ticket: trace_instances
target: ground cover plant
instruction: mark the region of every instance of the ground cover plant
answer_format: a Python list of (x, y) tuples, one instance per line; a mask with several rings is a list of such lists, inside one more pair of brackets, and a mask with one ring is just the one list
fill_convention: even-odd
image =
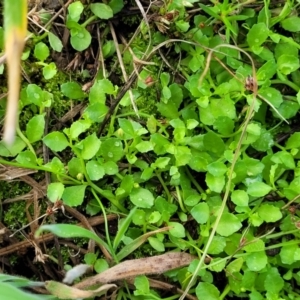
[[(15, 136), (0, 141), (1, 187), (0, 253), (1, 263), (0, 286), (4, 299), (153, 299), (299, 299), (299, 221), (300, 170), (299, 159), (300, 139), (298, 113), (300, 103), (299, 78), (300, 19), (298, 1), (206, 1), (184, 0), (147, 2), (115, 0), (108, 1), (29, 1), (27, 42), (22, 52), (19, 118)], [(15, 44), (6, 44), (10, 36), (8, 27), (0, 29), (1, 51), (9, 51)], [(5, 118), (7, 89), (3, 82), (0, 115)], [(2, 63), (1, 70), (3, 80), (11, 74)]]

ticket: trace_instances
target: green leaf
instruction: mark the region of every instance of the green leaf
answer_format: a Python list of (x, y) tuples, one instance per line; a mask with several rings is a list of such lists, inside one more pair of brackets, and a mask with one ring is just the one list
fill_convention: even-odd
[(84, 174), (84, 166), (82, 164), (80, 159), (76, 157), (73, 157), (68, 163), (68, 169), (69, 173), (71, 176), (76, 178), (78, 174)]
[(93, 232), (89, 230), (76, 225), (64, 224), (53, 224), (49, 225), (43, 225), (38, 228), (35, 233), (35, 237), (39, 237), (43, 231), (49, 231), (58, 236), (64, 238), (84, 238), (91, 239), (95, 241), (104, 247), (108, 250), (109, 250), (109, 248), (107, 244), (97, 235)]
[(45, 124), (45, 120), (44, 115), (35, 115), (30, 119), (26, 125), (26, 136), (27, 136), (30, 143), (33, 143), (37, 141), (41, 140), (42, 137), (44, 133)]
[(264, 286), (267, 292), (271, 294), (277, 294), (283, 289), (284, 285), (284, 279), (283, 281), (282, 276), (279, 272), (277, 268), (273, 267), (268, 270), (266, 278), (264, 284)]
[(242, 225), (238, 218), (234, 215), (230, 213), (224, 212), (221, 218), (217, 228), (216, 231), (219, 234), (226, 237), (231, 235), (239, 230), (242, 226)]
[(151, 142), (149, 141), (143, 141), (139, 143), (136, 146), (136, 148), (139, 152), (144, 153), (148, 152), (153, 150), (153, 146)]
[(234, 102), (230, 98), (225, 96), (224, 98), (220, 99), (210, 99), (209, 104), (207, 107), (201, 107), (199, 108), (200, 112), (200, 120), (203, 124), (208, 125), (213, 125), (217, 118), (226, 116), (230, 119), (235, 119), (236, 117), (236, 111)]
[(16, 287), (11, 284), (11, 282), (7, 282), (3, 281), (5, 282), (0, 282), (1, 298), (1, 300), (10, 300), (14, 299), (31, 300), (46, 300), (46, 298), (40, 295), (35, 295), (31, 293), (27, 292), (24, 291), (19, 288)]
[(255, 239), (248, 241), (250, 243), (243, 247), (243, 249), (247, 252), (255, 252), (264, 251), (265, 249), (265, 243), (260, 239), (253, 238)]
[(48, 32), (48, 35), (49, 43), (52, 49), (57, 52), (61, 52), (63, 47), (63, 45), (60, 39), (55, 35), (51, 32)]
[(118, 173), (119, 171), (118, 165), (113, 161), (108, 161), (103, 164), (103, 165), (105, 172), (105, 174), (110, 175), (114, 175)]
[(137, 209), (137, 207), (134, 207), (123, 221), (123, 222), (118, 223), (120, 224), (118, 230), (118, 231), (113, 243), (113, 249), (116, 250), (120, 244), (125, 235), (125, 234), (128, 229), (134, 215)]
[(68, 6), (68, 16), (73, 20), (76, 22), (78, 22), (80, 18), (82, 11), (83, 13), (84, 8), (83, 3), (82, 5), (81, 1), (76, 1), (72, 3)]
[(112, 161), (117, 162), (124, 156), (123, 145), (121, 140), (117, 138), (108, 138), (102, 142), (100, 149), (100, 153), (105, 160), (108, 161)]
[(57, 70), (56, 66), (54, 62), (49, 63), (51, 64), (46, 65), (43, 69), (43, 75), (46, 80), (48, 80), (52, 78), (57, 74)]
[(88, 160), (94, 157), (98, 151), (100, 147), (101, 143), (101, 141), (97, 138), (96, 133), (92, 133), (94, 134), (88, 136), (82, 141), (78, 147), (82, 147), (81, 154), (82, 158), (86, 160)]
[(37, 164), (37, 159), (35, 155), (35, 154), (28, 150), (25, 150), (25, 151), (18, 153), (20, 154), (16, 157), (16, 161), (23, 165), (23, 167), (29, 166), (36, 166)]
[(261, 133), (259, 137), (255, 142), (251, 144), (253, 148), (259, 151), (263, 152), (269, 150), (274, 144), (274, 142), (272, 134), (264, 128), (261, 128)]
[(95, 263), (93, 265), (94, 270), (99, 274), (100, 273), (110, 268), (109, 267), (109, 266), (106, 260), (104, 259), (97, 259)]
[[(70, 31), (71, 35), (70, 42), (71, 44), (74, 49), (78, 51), (83, 51), (87, 49), (90, 46), (92, 38), (91, 35), (88, 30), (87, 30), (76, 23), (76, 26), (72, 28), (71, 26)], [(67, 26), (68, 25), (72, 22), (67, 22)]]
[(154, 237), (150, 237), (149, 236), (148, 241), (152, 248), (153, 247), (156, 251), (161, 252), (165, 252), (165, 247), (163, 242), (158, 239)]
[(221, 176), (225, 174), (227, 170), (227, 168), (225, 164), (219, 161), (217, 161), (208, 165), (207, 168), (208, 172), (214, 176)]
[(208, 250), (208, 254), (214, 255), (219, 254), (224, 251), (224, 249), (226, 245), (226, 238), (219, 236), (214, 236), (212, 241), (210, 245)]
[(84, 116), (91, 120), (93, 122), (97, 123), (101, 123), (104, 119), (108, 111), (108, 107), (104, 104), (100, 103), (93, 103), (95, 104), (88, 105), (84, 112)]
[(90, 128), (91, 124), (92, 123), (86, 120), (79, 120), (74, 122), (73, 122), (70, 128), (69, 134), (70, 132), (70, 138), (73, 139), (77, 139), (80, 134), (84, 132), (88, 129)]
[(262, 251), (258, 252), (253, 252), (246, 256), (246, 263), (250, 271), (258, 272), (265, 268), (265, 265), (266, 267), (268, 261), (268, 257), (266, 255), (265, 251)]
[(40, 42), (36, 44), (34, 50), (34, 56), (38, 59), (43, 62), (46, 58), (47, 59), (50, 53), (48, 46), (44, 43), (42, 42)]
[(176, 166), (183, 166), (189, 163), (189, 162), (192, 157), (191, 152), (189, 148), (185, 146), (177, 146), (176, 148), (175, 146), (175, 151), (174, 156), (176, 160)]
[(287, 141), (286, 146), (285, 145), (286, 150), (296, 148), (300, 148), (300, 132), (296, 132), (292, 134)]
[(209, 173), (207, 173), (206, 176), (205, 181), (210, 190), (215, 192), (220, 193), (223, 189), (225, 185), (225, 176), (223, 175), (219, 176), (215, 176)]
[(232, 120), (227, 116), (218, 116), (213, 124), (214, 129), (215, 129), (221, 134), (226, 136), (232, 134), (234, 127), (234, 121)]
[(282, 27), (286, 30), (292, 32), (299, 32), (300, 30), (300, 18), (296, 16), (292, 16), (288, 18), (285, 18), (281, 23)]
[(82, 90), (82, 88), (78, 83), (74, 82), (66, 82), (61, 85), (61, 92), (67, 97), (71, 99), (75, 99), (76, 100), (80, 99), (85, 98), (86, 95), (85, 94)]
[(91, 10), (95, 15), (101, 19), (109, 19), (113, 17), (113, 11), (111, 7), (105, 4), (101, 3), (94, 3), (90, 5)]
[(256, 23), (258, 24), (254, 24), (247, 34), (247, 41), (251, 48), (252, 47), (256, 47), (261, 45), (265, 42), (269, 35), (269, 30), (266, 25), (265, 23)]
[(153, 194), (148, 190), (140, 187), (138, 188), (134, 188), (130, 194), (130, 201), (135, 205), (138, 207), (143, 208), (150, 208), (152, 207), (154, 203), (154, 199)]
[(71, 207), (81, 205), (83, 202), (85, 193), (86, 185), (77, 185), (79, 186), (75, 186), (67, 187), (65, 188), (62, 197), (62, 199), (66, 205), (71, 206)]
[(212, 284), (207, 282), (201, 282), (197, 285), (196, 290), (196, 294), (198, 299), (220, 300), (219, 299), (220, 293), (218, 289)]
[(277, 65), (274, 59), (270, 59), (272, 60), (269, 60), (258, 69), (257, 74), (257, 80), (259, 81), (263, 81), (269, 79), (271, 79), (276, 73), (277, 69)]
[(193, 207), (191, 211), (191, 214), (196, 221), (200, 224), (205, 224), (209, 218), (210, 213), (208, 204), (203, 202), (201, 202)]
[(43, 97), (43, 92), (41, 88), (35, 84), (29, 84), (26, 89), (27, 98), (28, 98), (30, 102), (28, 103), (32, 103), (38, 106), (41, 106), (43, 101), (44, 95)]
[(64, 185), (62, 183), (58, 182), (53, 182), (55, 183), (50, 183), (47, 188), (47, 197), (48, 197), (50, 201), (54, 203), (62, 198), (62, 195), (64, 191)]
[(280, 253), (281, 262), (284, 264), (290, 265), (296, 261), (297, 261), (295, 258), (295, 254), (299, 248), (298, 249), (298, 245), (294, 244), (296, 245), (285, 245), (281, 248)]
[(210, 155), (206, 152), (202, 152), (195, 150), (191, 150), (192, 158), (189, 162), (189, 166), (194, 170), (198, 172), (202, 172), (207, 171), (207, 165), (212, 162), (212, 159)]
[(268, 223), (271, 222), (275, 222), (281, 219), (282, 218), (282, 214), (281, 210), (277, 207), (269, 204), (262, 204), (258, 209), (258, 213), (261, 218), (266, 222)]
[(169, 232), (171, 235), (177, 238), (184, 238), (185, 236), (185, 230), (184, 226), (180, 223), (176, 222), (170, 222), (169, 221), (168, 226), (174, 227), (170, 229)]
[(168, 164), (170, 162), (170, 158), (168, 157), (158, 157), (155, 162), (151, 164), (151, 167), (154, 168), (164, 169)]
[(231, 195), (231, 198), (232, 202), (238, 206), (248, 206), (249, 197), (247, 193), (243, 190), (234, 190)]
[(43, 141), (47, 147), (48, 147), (53, 151), (58, 152), (64, 150), (69, 144), (67, 140), (65, 135), (63, 133), (56, 131), (54, 131), (50, 133), (43, 138)]
[(297, 56), (289, 55), (281, 55), (277, 60), (278, 69), (282, 74), (287, 75), (299, 69), (300, 66), (299, 62), (299, 58)]
[[(138, 295), (142, 295), (149, 294), (150, 292), (150, 286), (148, 278), (144, 275), (140, 275), (136, 277), (134, 281), (134, 286), (135, 286), (137, 291), (134, 292), (134, 294), (138, 296)], [(139, 293), (136, 293), (137, 292)]]
[(288, 152), (284, 151), (280, 151), (276, 153), (271, 157), (271, 161), (277, 164), (281, 164), (284, 168), (292, 170), (296, 168), (293, 156)]
[(252, 196), (257, 198), (262, 197), (268, 194), (272, 189), (270, 186), (262, 182), (253, 182), (248, 186), (247, 193)]
[(100, 103), (105, 106), (106, 98), (105, 94), (114, 95), (116, 91), (112, 83), (107, 79), (102, 79), (100, 80), (96, 80), (92, 87), (91, 87), (89, 95), (89, 101), (91, 104)]
[(227, 265), (226, 270), (228, 272), (232, 274), (237, 272), (241, 272), (240, 271), (244, 263), (244, 259), (241, 257), (236, 259), (235, 259)]
[(270, 87), (266, 87), (264, 88), (263, 88), (258, 91), (259, 95), (260, 95), (270, 102), (276, 108), (278, 108), (283, 101), (283, 98), (281, 94), (277, 89)]
[(204, 135), (203, 142), (204, 146), (206, 150), (215, 154), (219, 155), (223, 154), (224, 150), (225, 150), (225, 146), (224, 142), (219, 136), (214, 133), (210, 131)]
[(123, 0), (112, 0), (108, 3), (111, 8), (113, 12), (113, 14), (115, 14), (121, 11), (124, 6), (124, 4)]
[(88, 175), (91, 180), (95, 180), (96, 181), (103, 178), (105, 174), (105, 170), (103, 166), (98, 162), (95, 160), (90, 160), (92, 161), (88, 161), (86, 165), (86, 170)]

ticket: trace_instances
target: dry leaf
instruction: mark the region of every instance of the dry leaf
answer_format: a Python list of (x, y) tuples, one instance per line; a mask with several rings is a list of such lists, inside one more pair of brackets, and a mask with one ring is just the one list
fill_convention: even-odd
[(196, 257), (186, 253), (176, 252), (172, 252), (152, 257), (130, 260), (125, 261), (99, 274), (89, 278), (74, 286), (82, 288), (83, 287), (88, 287), (97, 284), (107, 283), (134, 277), (139, 275), (160, 274), (170, 270), (186, 266), (190, 264)]
[(113, 287), (117, 287), (116, 285), (112, 284), (106, 284), (95, 290), (87, 291), (82, 290), (72, 287), (66, 285), (55, 281), (46, 281), (45, 284), (45, 288), (53, 295), (60, 299), (77, 299), (82, 298), (80, 299), (90, 298), (101, 295), (111, 288)]

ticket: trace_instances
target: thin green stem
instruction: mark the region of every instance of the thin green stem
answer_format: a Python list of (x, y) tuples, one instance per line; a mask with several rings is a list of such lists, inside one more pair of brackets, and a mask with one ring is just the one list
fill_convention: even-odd
[(157, 177), (165, 192), (168, 200), (168, 203), (169, 201), (170, 203), (171, 195), (164, 181), (161, 176), (161, 174), (157, 171), (155, 170), (156, 177)]
[(182, 200), (180, 191), (178, 186), (176, 186), (176, 189), (177, 199), (180, 207), (183, 212), (186, 212), (186, 209), (185, 208)]
[(111, 242), (111, 241), (108, 228), (108, 223), (106, 213), (103, 205), (96, 192), (92, 189), (91, 188), (92, 193), (97, 201), (102, 211), (103, 217), (104, 219), (105, 231), (108, 247), (109, 245), (110, 251), (110, 252), (113, 256), (115, 262), (117, 263), (118, 261), (117, 257), (114, 251), (113, 246)]
[(185, 167), (185, 171), (188, 176), (190, 180), (194, 185), (200, 193), (205, 193), (204, 189), (200, 186), (200, 185), (192, 175), (189, 170), (188, 167)]
[(22, 132), (19, 127), (19, 124), (16, 129), (16, 131), (18, 135), (27, 146), (29, 149), (35, 156), (36, 158), (36, 154), (30, 142), (29, 141)]

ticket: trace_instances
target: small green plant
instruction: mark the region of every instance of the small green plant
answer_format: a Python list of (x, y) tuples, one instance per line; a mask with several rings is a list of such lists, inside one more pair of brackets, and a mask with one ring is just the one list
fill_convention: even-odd
[[(91, 231), (73, 224), (45, 224), (36, 231), (36, 238), (47, 230), (62, 238), (79, 238), (94, 240), (105, 254), (89, 253), (82, 257), (82, 263), (93, 267), (96, 275), (77, 281), (73, 288), (87, 288), (87, 280), (94, 280), (99, 285), (112, 283), (103, 277), (116, 269), (115, 275), (130, 264), (140, 263), (139, 259), (155, 259), (145, 263), (145, 272), (136, 271), (134, 281), (129, 280), (131, 269), (119, 280), (126, 280), (134, 288), (119, 287), (118, 297), (126, 299), (184, 299), (187, 293), (200, 299), (248, 298), (253, 299), (298, 299), (299, 267), (298, 247), (299, 241), (299, 137), (297, 118), (300, 102), (299, 61), (298, 54), (299, 48), (298, 4), (291, 0), (279, 5), (263, 0), (263, 9), (234, 1), (213, 1), (206, 5), (193, 1), (178, 1), (166, 2), (160, 7), (151, 6), (148, 11), (141, 10), (141, 23), (136, 32), (126, 36), (124, 31), (117, 37), (112, 18), (123, 14), (124, 2), (112, 0), (107, 4), (74, 2), (67, 7), (66, 25), (70, 32), (71, 51), (83, 51), (93, 47), (93, 23), (108, 24), (101, 32), (101, 66), (90, 85), (90, 89), (83, 89), (78, 74), (69, 80), (62, 76), (49, 55), (51, 49), (61, 50), (59, 40), (47, 33), (48, 41), (35, 37), (31, 51), (38, 70), (47, 84), (62, 77), (58, 90), (49, 91), (42, 85), (31, 83), (22, 85), (20, 111), (30, 113), (30, 118), (18, 127), (16, 140), (11, 147), (0, 141), (0, 163), (50, 173), (51, 181), (47, 187), (47, 197), (55, 207), (60, 199), (63, 205), (75, 208), (89, 215), (102, 214), (105, 221), (105, 234), (101, 238)], [(46, 135), (46, 110), (56, 109), (60, 101), (86, 104), (81, 113), (60, 129), (49, 127)], [(157, 289), (146, 266), (161, 256), (166, 260), (180, 256), (169, 268), (160, 267), (175, 295), (169, 296)], [(110, 232), (108, 216), (111, 212), (119, 215), (117, 232)], [(45, 161), (38, 150), (42, 144), (50, 150), (50, 161)], [(57, 296), (53, 291), (58, 289), (57, 282), (46, 282), (47, 291)], [(137, 104), (138, 112), (134, 112), (130, 103)], [(81, 298), (91, 298), (97, 295), (88, 293)], [(124, 76), (117, 80), (110, 73)], [(144, 17), (150, 12), (154, 13), (150, 19)], [(74, 292), (68, 289), (68, 298)]]

